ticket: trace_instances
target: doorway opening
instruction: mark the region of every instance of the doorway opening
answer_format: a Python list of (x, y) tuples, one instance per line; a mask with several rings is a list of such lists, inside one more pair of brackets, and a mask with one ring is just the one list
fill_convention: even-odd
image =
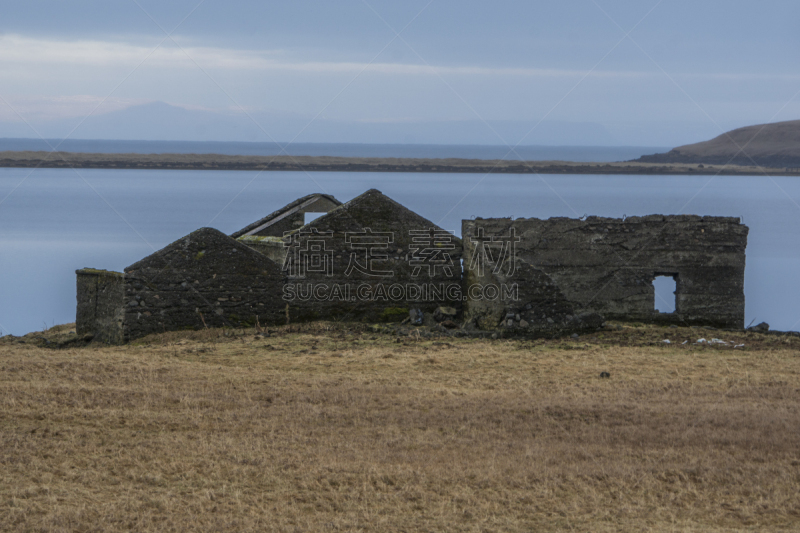
[(654, 307), (657, 312), (662, 313), (674, 313), (676, 310), (676, 300), (677, 274), (660, 274), (655, 277), (653, 284), (655, 296)]

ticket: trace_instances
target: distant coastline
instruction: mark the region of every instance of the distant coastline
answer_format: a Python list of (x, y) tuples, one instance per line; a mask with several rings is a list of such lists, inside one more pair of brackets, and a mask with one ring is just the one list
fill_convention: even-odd
[(339, 143), (207, 141), (81, 139), (0, 138), (0, 152), (7, 151), (19, 152), (58, 151), (75, 153), (140, 154), (212, 154), (242, 156), (275, 156), (279, 155), (308, 156), (353, 157), (357, 158), (476, 159), (492, 160), (501, 159), (606, 163), (631, 160), (643, 155), (669, 151), (673, 147), (643, 146), (551, 145), (519, 145), (512, 148), (506, 145), (432, 144)]
[(672, 164), (676, 163), (714, 165), (722, 164), (745, 165), (758, 165), (775, 168), (788, 167), (796, 171), (800, 166), (800, 120), (746, 126), (724, 133), (710, 140), (677, 147), (668, 152), (642, 156), (635, 162), (663, 164)]
[(149, 169), (168, 170), (209, 170), (339, 172), (405, 172), (428, 173), (490, 173), (520, 174), (683, 175), (763, 175), (800, 176), (800, 168), (763, 168), (752, 166), (681, 163), (652, 163), (633, 161), (609, 163), (603, 162), (536, 161), (446, 158), (335, 157), (325, 156), (245, 156), (214, 154), (168, 154), (94, 153), (27, 151), (0, 151), (0, 167), (23, 168)]

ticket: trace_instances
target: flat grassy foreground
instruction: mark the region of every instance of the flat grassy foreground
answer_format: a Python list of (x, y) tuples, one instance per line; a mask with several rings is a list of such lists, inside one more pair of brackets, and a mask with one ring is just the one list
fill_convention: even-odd
[[(10, 531), (645, 531), (798, 530), (800, 521), (800, 339), (686, 329), (630, 328), (573, 339), (540, 341), (397, 337), (324, 324), (279, 329), (266, 339), (251, 332), (214, 330), (160, 335), (132, 346), (50, 349), (7, 337), (0, 340), (0, 529)], [(699, 337), (735, 340), (745, 347), (681, 345)]]

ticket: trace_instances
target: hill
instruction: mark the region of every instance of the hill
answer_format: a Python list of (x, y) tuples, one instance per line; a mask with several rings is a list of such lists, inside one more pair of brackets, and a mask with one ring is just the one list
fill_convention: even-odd
[[(95, 113), (84, 120), (84, 116), (47, 120), (31, 120), (29, 125), (23, 121), (0, 120), (0, 137), (29, 137), (34, 133), (31, 126), (45, 138), (61, 139), (69, 135), (73, 139), (93, 139), (126, 140), (267, 142), (292, 140), (303, 143), (434, 144), (461, 144), (496, 145), (507, 141), (512, 146), (523, 140), (526, 145), (544, 145), (617, 146), (621, 142), (600, 123), (545, 120), (532, 131), (533, 123), (523, 120), (492, 120), (487, 123), (476, 119), (424, 119), (408, 121), (383, 121), (347, 120), (322, 116), (315, 119), (313, 114), (308, 115), (278, 110), (252, 110), (247, 113), (234, 110), (189, 109), (157, 101), (104, 113)], [(671, 142), (662, 142), (655, 145), (670, 146)]]
[(659, 163), (715, 164), (719, 165), (732, 164), (750, 166), (755, 164), (766, 167), (800, 167), (800, 120), (749, 126), (733, 130), (708, 141), (676, 147), (667, 153), (642, 156), (636, 162)]

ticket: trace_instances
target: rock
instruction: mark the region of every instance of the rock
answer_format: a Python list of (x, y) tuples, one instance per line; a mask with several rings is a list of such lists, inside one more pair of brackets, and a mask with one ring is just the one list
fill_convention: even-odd
[(578, 337), (580, 336), (576, 333), (573, 333), (571, 336), (571, 338), (576, 339), (580, 338)]
[(131, 307), (134, 307), (139, 305), (139, 302), (135, 300), (131, 300), (128, 305)]
[(601, 315), (593, 312), (586, 312), (574, 316), (570, 324), (575, 325), (583, 329), (595, 329), (601, 327), (605, 320)]
[(438, 322), (442, 322), (446, 320), (455, 318), (457, 314), (457, 310), (452, 307), (439, 307), (433, 312), (434, 319)]
[(411, 325), (419, 326), (423, 324), (424, 317), (422, 310), (416, 308), (412, 308), (409, 312), (409, 317)]
[(506, 327), (513, 327), (514, 323), (514, 321), (513, 319), (509, 319), (507, 320), (506, 321)]
[(528, 322), (524, 320), (520, 320), (520, 324), (519, 322), (520, 327), (525, 328), (526, 328), (530, 325), (529, 324)]
[(768, 323), (764, 322), (758, 324), (747, 329), (749, 331), (761, 333), (765, 333), (768, 332), (770, 327)]
[(547, 319), (547, 323), (550, 324), (554, 324), (554, 323), (553, 319), (548, 317)]

